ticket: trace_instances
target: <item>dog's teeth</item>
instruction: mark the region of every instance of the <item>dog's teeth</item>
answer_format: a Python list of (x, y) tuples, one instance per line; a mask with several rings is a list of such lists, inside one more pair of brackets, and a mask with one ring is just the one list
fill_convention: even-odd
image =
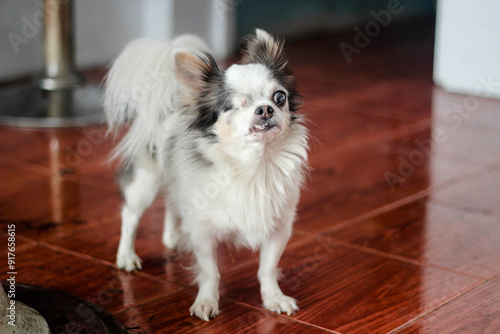
[(266, 123), (262, 125), (254, 125), (254, 130), (264, 130), (270, 127), (269, 123)]

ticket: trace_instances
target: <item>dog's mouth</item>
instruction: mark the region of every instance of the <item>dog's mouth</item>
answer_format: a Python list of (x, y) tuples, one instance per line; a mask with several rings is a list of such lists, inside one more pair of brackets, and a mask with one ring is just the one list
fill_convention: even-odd
[(250, 130), (251, 133), (264, 133), (269, 131), (277, 126), (275, 123), (267, 122), (265, 122), (261, 124), (255, 124)]

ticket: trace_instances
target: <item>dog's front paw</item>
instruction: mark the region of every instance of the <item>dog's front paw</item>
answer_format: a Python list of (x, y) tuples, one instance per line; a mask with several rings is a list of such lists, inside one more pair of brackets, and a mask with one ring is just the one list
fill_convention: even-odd
[(201, 319), (205, 321), (209, 321), (211, 318), (215, 318), (218, 314), (219, 312), (218, 307), (218, 303), (216, 300), (212, 300), (204, 299), (206, 300), (195, 301), (194, 303), (190, 308), (190, 314), (198, 316)]
[(296, 300), (283, 294), (277, 294), (271, 297), (264, 298), (263, 303), (264, 307), (269, 310), (278, 313), (278, 314), (285, 313), (289, 316), (299, 309), (296, 304)]
[(142, 260), (137, 256), (135, 252), (131, 251), (133, 252), (119, 252), (117, 255), (117, 259), (116, 263), (118, 267), (118, 268), (123, 269), (130, 272), (136, 270), (141, 270), (142, 268)]

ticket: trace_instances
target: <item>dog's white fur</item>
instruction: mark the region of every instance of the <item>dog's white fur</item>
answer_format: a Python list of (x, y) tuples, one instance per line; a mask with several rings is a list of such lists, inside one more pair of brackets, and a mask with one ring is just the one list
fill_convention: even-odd
[[(268, 64), (253, 62), (252, 49), (247, 50), (247, 61), (240, 65), (233, 65), (219, 76), (224, 88), (230, 92), (226, 97), (231, 103), (231, 111), (220, 111), (209, 136), (193, 128), (192, 123), (197, 116), (194, 106), (198, 100), (206, 98), (216, 100), (218, 96), (206, 97), (205, 86), (211, 84), (204, 81), (199, 72), (208, 67), (200, 50), (208, 52), (206, 45), (197, 37), (188, 35), (182, 36), (168, 44), (145, 40), (134, 41), (128, 45), (112, 66), (106, 81), (105, 107), (111, 132), (128, 121), (132, 121), (128, 132), (112, 155), (123, 159), (125, 172), (121, 179), (125, 202), (121, 213), (122, 221), (121, 237), (117, 255), (117, 266), (128, 271), (141, 269), (141, 261), (134, 249), (135, 235), (141, 216), (160, 191), (164, 192), (167, 204), (162, 242), (169, 248), (179, 248), (193, 253), (197, 263), (196, 282), (199, 286), (199, 292), (190, 311), (205, 321), (218, 314), (219, 286), (216, 246), (219, 241), (228, 241), (238, 245), (260, 250), (260, 263), (258, 274), (264, 307), (272, 311), (290, 314), (298, 309), (294, 299), (283, 294), (278, 284), (278, 262), (291, 234), (307, 159), (307, 130), (289, 109), (289, 103), (279, 107), (273, 99), (276, 90), (291, 94), (276, 76), (287, 63), (277, 58), (282, 52), (282, 45), (264, 31), (258, 30), (251, 43), (261, 43), (268, 57), (279, 62), (271, 69)], [(266, 131), (255, 131), (253, 124), (260, 121), (254, 110), (262, 105), (273, 106), (273, 128)]]

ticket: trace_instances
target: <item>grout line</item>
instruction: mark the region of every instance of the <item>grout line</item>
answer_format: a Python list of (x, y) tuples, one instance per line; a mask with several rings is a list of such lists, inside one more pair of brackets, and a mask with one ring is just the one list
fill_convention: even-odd
[(393, 259), (403, 262), (408, 263), (422, 267), (429, 267), (449, 272), (451, 273), (476, 279), (484, 280), (486, 278), (448, 268), (441, 266), (428, 262), (424, 262), (400, 255), (383, 251), (376, 249), (348, 242), (338, 239), (329, 236), (335, 242), (342, 246), (354, 249), (368, 253)]
[(453, 126), (443, 121), (439, 122), (438, 120), (438, 122), (434, 122), (434, 125), (444, 127), (447, 129), (450, 129), (458, 131), (463, 130), (467, 131), (472, 132), (475, 134), (487, 134), (498, 135), (499, 132), (500, 134), (500, 128), (489, 128), (488, 126), (484, 125), (479, 122), (470, 121), (470, 123), (463, 123), (459, 129), (454, 129)]
[[(117, 268), (115, 264), (105, 260), (89, 255), (82, 253), (77, 252), (63, 247), (51, 244), (44, 241), (40, 241), (39, 244), (51, 249), (55, 250), (72, 255), (84, 258), (91, 261), (99, 263), (108, 267), (110, 267), (116, 270), (123, 270), (118, 268)], [(184, 288), (190, 289), (191, 287), (180, 284), (176, 282), (172, 282), (147, 273), (141, 270), (132, 272), (134, 275), (141, 276), (158, 282), (172, 284)]]
[[(326, 230), (320, 232), (319, 234), (323, 236), (344, 228), (367, 220), (374, 217), (388, 212), (421, 199), (429, 195), (431, 190), (432, 189), (428, 188), (401, 199), (379, 207), (373, 210), (360, 215), (350, 219), (344, 221)], [(310, 218), (309, 220), (314, 220), (314, 218)]]
[[(220, 295), (220, 298), (248, 309), (258, 310), (256, 311), (264, 312), (283, 318), (287, 319), (294, 322), (321, 330), (328, 333), (339, 334), (341, 333), (313, 324), (309, 323), (280, 314), (273, 312), (263, 308), (242, 302), (233, 299), (225, 296)], [(114, 316), (118, 316), (123, 313), (127, 312), (133, 309), (156, 301), (174, 294), (182, 292), (182, 290), (178, 290), (159, 296), (155, 297), (143, 302), (129, 307), (113, 314)], [(188, 290), (196, 292), (194, 288), (185, 287), (184, 290)]]
[(20, 169), (34, 173), (39, 174), (46, 176), (50, 176), (50, 169), (47, 167), (42, 166), (30, 163), (29, 163), (19, 160), (6, 157), (0, 156), (0, 163), (7, 166)]
[(500, 214), (499, 212), (484, 210), (486, 209), (477, 209), (472, 207), (456, 205), (453, 203), (445, 201), (435, 198), (436, 199), (432, 199), (432, 203), (434, 203), (437, 205), (445, 207), (451, 209), (468, 213), (473, 214), (485, 216), (495, 218), (500, 218)]
[[(16, 253), (25, 251), (32, 248), (36, 247), (38, 245), (38, 241), (34, 240), (33, 240), (28, 243), (24, 245), (20, 246), (18, 246), (16, 245), (15, 251)], [(5, 247), (5, 249), (0, 250), (0, 253), (3, 252), (7, 253), (8, 251), (7, 247)]]
[(71, 255), (79, 257), (96, 262), (102, 265), (104, 265), (108, 267), (112, 267), (117, 268), (111, 262), (83, 253), (74, 251), (70, 249), (55, 245), (43, 240), (39, 241), (38, 240), (38, 244), (47, 248), (57, 251), (65, 253)]
[[(46, 243), (51, 245), (55, 247), (60, 247), (66, 250), (66, 248), (59, 246), (53, 243), (64, 238), (68, 238), (91, 231), (96, 229), (96, 226), (92, 226), (89, 224), (83, 224), (80, 226), (75, 226), (66, 231), (60, 233), (62, 234), (57, 234), (57, 232), (53, 234), (48, 234), (44, 236), (42, 234), (42, 239), (38, 239), (37, 241)], [(83, 219), (87, 222), (92, 223), (97, 223), (99, 227), (107, 227), (113, 224), (115, 217), (107, 217), (107, 218), (87, 220)], [(64, 221), (56, 223), (60, 224), (64, 224), (66, 222)]]
[(37, 241), (33, 240), (33, 241), (29, 243), (19, 247), (16, 247), (16, 252), (18, 252), (26, 250), (33, 247), (37, 246), (40, 243)]
[(382, 143), (398, 139), (402, 137), (422, 131), (431, 129), (429, 125), (425, 122), (416, 122), (400, 127), (391, 131), (385, 131), (383, 135), (369, 137), (370, 140), (366, 140), (353, 143), (355, 144), (350, 144), (346, 143), (332, 151), (328, 156), (318, 161), (330, 160), (331, 158), (341, 154), (346, 154), (347, 152), (356, 151), (376, 146)]
[(180, 292), (184, 290), (194, 290), (188, 287), (178, 286), (182, 288), (171, 292), (167, 293), (157, 296), (155, 296), (148, 300), (128, 307), (118, 312), (113, 313), (114, 316), (118, 315), (125, 312), (129, 311), (135, 308), (140, 307), (147, 304), (153, 303), (156, 301)]
[[(42, 166), (10, 158), (0, 156), (0, 164), (19, 169), (44, 176), (49, 177), (53, 176), (51, 170), (47, 167)], [(117, 192), (119, 188), (116, 186), (110, 186), (106, 185), (106, 183), (89, 178), (85, 176), (70, 174), (66, 174), (61, 178), (64, 180), (74, 182), (82, 185), (89, 186), (103, 190)]]
[[(337, 239), (330, 235), (334, 232), (350, 226), (358, 224), (379, 215), (393, 210), (421, 199), (440, 189), (460, 181), (471, 179), (477, 176), (488, 173), (488, 171), (480, 170), (471, 173), (467, 173), (461, 176), (461, 180), (457, 181), (456, 178), (435, 187), (426, 189), (412, 195), (373, 210), (361, 215), (338, 224), (331, 228), (320, 232), (316, 235), (323, 238), (328, 237), (345, 246), (374, 254), (399, 260), (405, 262), (420, 266), (427, 266), (453, 273), (479, 279), (485, 279), (484, 277), (478, 276), (444, 267), (431, 263), (426, 263), (399, 255), (351, 243)], [(306, 232), (297, 228), (296, 230), (303, 234), (310, 234), (310, 232)], [(454, 208), (458, 210), (462, 208)], [(313, 218), (308, 220), (314, 220)]]
[(292, 234), (293, 232), (292, 236), (293, 238), (293, 235), (300, 235), (302, 239), (314, 239), (314, 238), (319, 236), (319, 233), (310, 232), (304, 231), (294, 228)]
[[(255, 256), (248, 260), (244, 262), (237, 265), (233, 266), (228, 270), (223, 273), (227, 275), (232, 272), (240, 270), (241, 268), (250, 265), (248, 264), (256, 263), (258, 266), (259, 253), (260, 252), (256, 251)], [(293, 230), (292, 234), (293, 233), (298, 234), (295, 232), (298, 232), (304, 236), (301, 238), (292, 242), (288, 242), (285, 247), (295, 246), (293, 245), (300, 244), (303, 240), (308, 240), (314, 238), (315, 235), (309, 233), (305, 233), (301, 231)]]
[(443, 151), (439, 151), (435, 150), (434, 154), (435, 153), (439, 154), (441, 160), (458, 163), (461, 164), (476, 167), (493, 170), (498, 170), (499, 166), (498, 163), (493, 163), (490, 161), (479, 160), (462, 156), (444, 153)]
[[(140, 277), (147, 278), (156, 282), (164, 284), (169, 284), (178, 288), (173, 291), (159, 295), (157, 295), (139, 304), (134, 305), (116, 313), (117, 314), (124, 312), (132, 308), (146, 304), (165, 297), (178, 292), (184, 289), (194, 290), (191, 288), (177, 283), (164, 280), (156, 276), (140, 271), (136, 271), (132, 274)], [(87, 260), (98, 263), (107, 267), (110, 267), (114, 269), (119, 270), (115, 265), (105, 260), (100, 259), (83, 253), (79, 253), (65, 248), (47, 243), (43, 241), (37, 241), (35, 245), (27, 245), (22, 249), (26, 249), (35, 247), (36, 245), (48, 248), (52, 250), (57, 251), (74, 256), (86, 259)]]
[[(488, 174), (491, 170), (478, 170), (467, 173), (443, 183), (430, 188), (425, 189), (403, 198), (377, 208), (373, 210), (346, 220), (330, 228), (320, 232), (317, 234), (324, 235), (329, 234), (344, 228), (361, 222), (374, 217), (388, 212), (419, 200), (455, 183), (471, 179), (484, 174)], [(313, 218), (308, 218), (307, 221), (313, 221), (319, 218), (317, 217)], [(299, 231), (303, 232), (305, 231), (301, 230)]]
[(296, 322), (301, 324), (304, 325), (325, 331), (329, 333), (340, 334), (340, 333), (327, 328), (321, 327), (321, 326), (310, 323), (284, 315), (285, 314), (279, 314), (275, 312), (273, 312), (261, 307), (245, 303), (225, 296), (221, 296), (221, 298), (223, 298), (237, 304), (247, 308), (254, 309), (262, 312), (266, 312), (270, 314)]
[(441, 304), (422, 314), (412, 319), (396, 328), (392, 330), (389, 334), (395, 334), (405, 328), (412, 324), (436, 311), (441, 308), (457, 300), (463, 296), (493, 280), (493, 278), (491, 278), (483, 281), (474, 286), (473, 286), (469, 289), (467, 289), (457, 295), (452, 297), (446, 301), (445, 301)]
[[(29, 237), (16, 233), (16, 247), (15, 245), (16, 252), (37, 245), (38, 241)], [(10, 236), (6, 233), (0, 232), (0, 236), (3, 237), (7, 238)], [(21, 238), (21, 242), (27, 243), (26, 244), (19, 246), (18, 245), (19, 238)]]

